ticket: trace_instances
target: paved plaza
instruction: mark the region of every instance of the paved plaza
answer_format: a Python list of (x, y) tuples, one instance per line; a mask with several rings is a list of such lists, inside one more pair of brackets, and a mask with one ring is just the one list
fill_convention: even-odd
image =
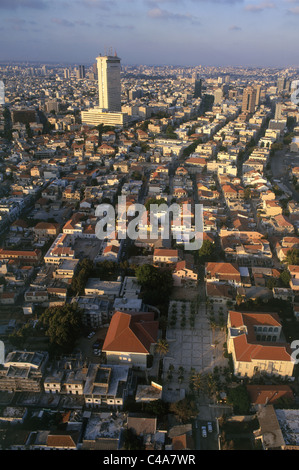
[(165, 393), (170, 392), (175, 392), (182, 397), (182, 392), (188, 393), (190, 374), (193, 372), (205, 374), (212, 372), (215, 366), (227, 366), (228, 364), (222, 353), (225, 340), (225, 332), (220, 330), (212, 331), (206, 312), (206, 306), (205, 302), (200, 302), (198, 308), (195, 318), (194, 326), (191, 328), (188, 323), (188, 319), (190, 316), (190, 302), (185, 302), (185, 309), (186, 324), (182, 329), (181, 324), (181, 316), (182, 314), (180, 308), (183, 302), (176, 302), (176, 324), (167, 329), (166, 339), (170, 348), (163, 360), (163, 381), (165, 381)]

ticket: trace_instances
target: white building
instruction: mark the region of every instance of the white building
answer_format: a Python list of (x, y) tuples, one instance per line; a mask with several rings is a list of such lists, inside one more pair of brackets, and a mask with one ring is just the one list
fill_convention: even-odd
[(97, 62), (98, 78), (99, 102), (99, 107), (110, 112), (112, 111), (117, 112), (121, 112), (121, 91), (120, 72), (121, 68), (120, 63), (120, 58), (116, 56), (100, 56), (96, 58)]

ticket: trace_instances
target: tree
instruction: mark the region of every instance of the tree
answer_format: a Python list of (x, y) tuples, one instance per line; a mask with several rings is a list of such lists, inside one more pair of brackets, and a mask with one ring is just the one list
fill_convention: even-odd
[(276, 279), (272, 277), (270, 277), (267, 281), (266, 285), (268, 289), (272, 290), (275, 287), (277, 287), (278, 283), (277, 279)]
[(41, 316), (38, 323), (38, 327), (45, 329), (46, 335), (49, 339), (51, 345), (55, 351), (72, 351), (76, 341), (80, 337), (82, 330), (82, 310), (78, 307), (77, 302), (56, 307), (48, 307)]
[(286, 268), (280, 275), (280, 279), (284, 286), (287, 287), (289, 286), (289, 283), (291, 279), (291, 276), (288, 270)]
[(144, 404), (144, 412), (155, 416), (163, 416), (167, 414), (169, 406), (168, 403), (160, 399), (159, 399)]
[(177, 402), (171, 403), (169, 407), (169, 411), (174, 414), (183, 422), (187, 422), (191, 420), (193, 418), (197, 416), (197, 409), (195, 401), (190, 397), (187, 395), (184, 399)]
[(169, 350), (169, 345), (165, 339), (160, 339), (157, 341), (156, 348), (156, 352), (161, 356), (163, 356), (167, 354)]
[(227, 396), (227, 402), (232, 405), (234, 410), (234, 414), (248, 414), (250, 409), (250, 399), (246, 388), (243, 384), (236, 387), (232, 388), (229, 389)]
[(135, 434), (131, 428), (124, 430), (123, 437), (123, 446), (125, 450), (144, 450), (145, 448), (142, 437)]
[(93, 268), (93, 261), (87, 258), (85, 258), (79, 263), (79, 268), (77, 272), (72, 279), (71, 288), (74, 293), (82, 294), (84, 290), (84, 288), (88, 279), (89, 278)]
[(202, 375), (203, 374), (194, 372), (191, 376), (190, 379), (190, 384), (192, 389), (196, 390), (198, 395), (203, 386), (203, 380)]
[(248, 188), (245, 188), (244, 192), (244, 196), (245, 200), (247, 200), (248, 201), (251, 197), (251, 189), (247, 187)]
[(152, 197), (147, 200), (145, 204), (145, 207), (147, 211), (150, 211), (150, 206), (154, 204), (160, 206), (162, 204), (167, 204), (167, 201), (165, 199), (161, 198), (162, 199), (157, 199), (154, 197)]
[(292, 265), (299, 265), (299, 249), (295, 248), (294, 248), (290, 250), (289, 249), (286, 256), (286, 260), (285, 260), (287, 264)]
[(161, 269), (148, 264), (140, 266), (136, 268), (136, 276), (138, 281), (142, 288), (143, 299), (145, 303), (152, 305), (164, 304), (168, 302), (170, 294), (172, 289), (173, 283), (172, 275), (170, 271)]
[(213, 243), (209, 240), (204, 240), (202, 245), (198, 252), (199, 258), (199, 262), (202, 264), (206, 263), (204, 262), (214, 261), (215, 257), (215, 244)]

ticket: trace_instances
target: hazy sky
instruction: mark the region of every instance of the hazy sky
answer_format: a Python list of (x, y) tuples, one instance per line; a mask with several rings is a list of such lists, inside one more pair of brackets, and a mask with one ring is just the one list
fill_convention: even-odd
[(230, 65), (273, 66), (282, 67), (299, 65), (299, 0), (0, 0), (0, 60), (30, 60), (71, 63), (94, 63), (96, 55), (108, 53), (110, 49), (117, 52), (122, 61), (122, 65), (130, 64), (185, 65), (210, 65), (221, 66)]

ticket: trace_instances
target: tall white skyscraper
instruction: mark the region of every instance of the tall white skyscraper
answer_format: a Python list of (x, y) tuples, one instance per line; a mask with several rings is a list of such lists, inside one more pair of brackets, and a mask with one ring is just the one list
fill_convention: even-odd
[(99, 96), (99, 108), (106, 110), (109, 112), (121, 112), (121, 87), (120, 72), (121, 68), (120, 63), (120, 58), (116, 56), (101, 56), (97, 57), (98, 82)]
[(110, 55), (106, 56), (100, 56), (96, 58), (97, 64), (98, 80), (99, 102), (99, 106), (81, 112), (81, 122), (86, 125), (97, 126), (101, 124), (123, 128), (126, 127), (129, 121), (128, 114), (122, 111), (121, 102), (121, 83), (120, 74), (121, 68), (119, 59), (115, 53), (115, 56)]

